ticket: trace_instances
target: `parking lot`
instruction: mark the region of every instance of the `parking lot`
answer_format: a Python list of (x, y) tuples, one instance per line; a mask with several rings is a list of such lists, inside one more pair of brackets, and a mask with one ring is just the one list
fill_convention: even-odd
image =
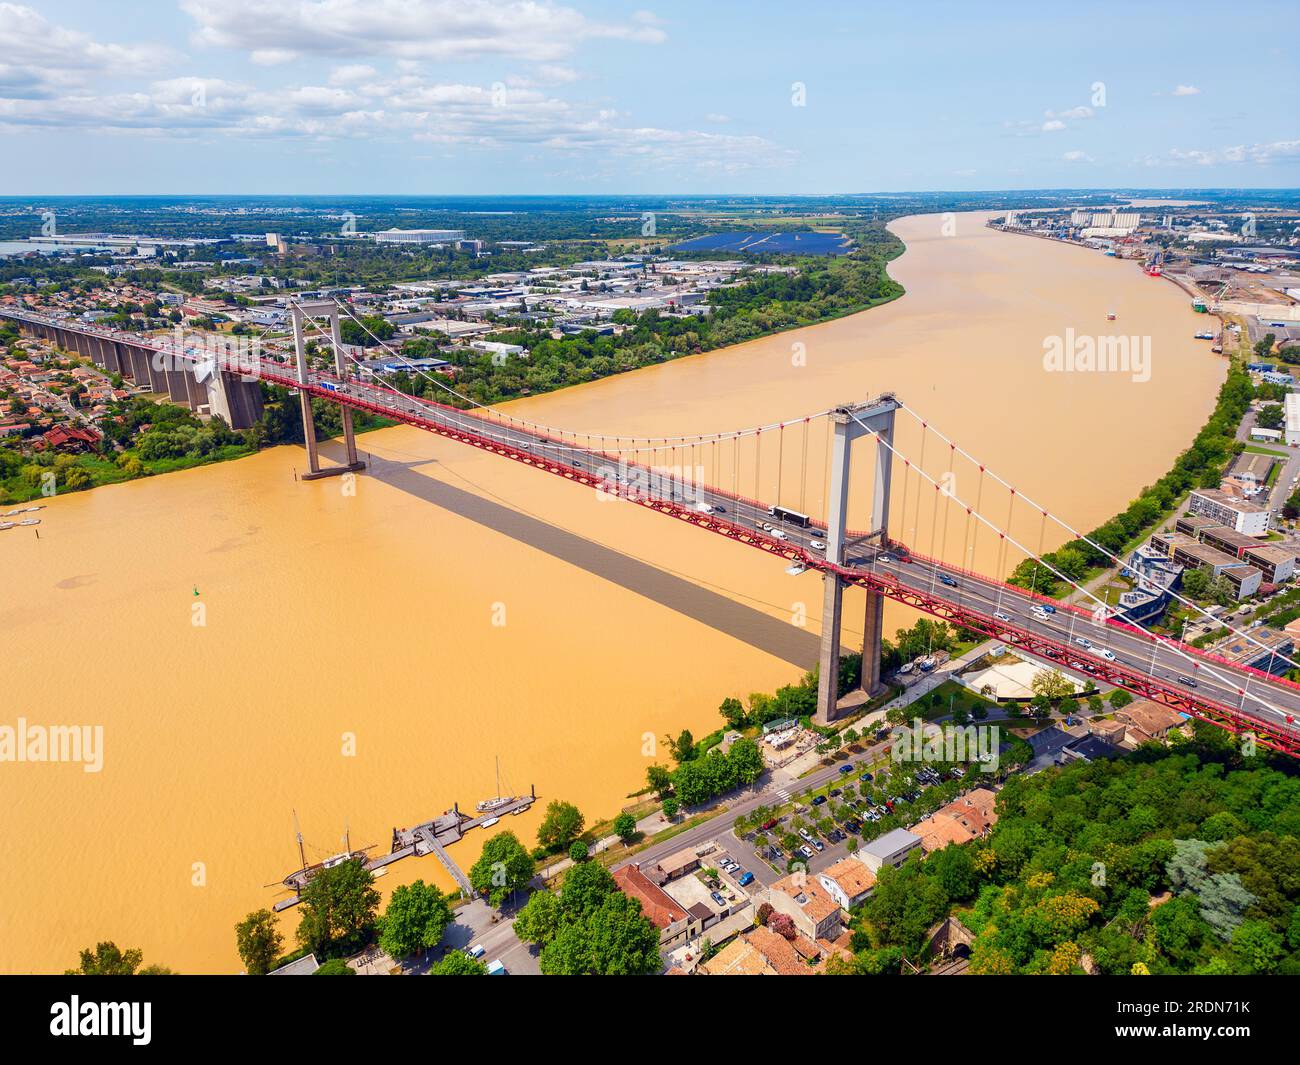
[[(817, 790), (810, 802), (801, 801), (780, 813), (763, 832), (752, 831), (743, 836), (730, 833), (736, 844), (731, 853), (745, 869), (754, 873), (756, 883), (769, 884), (783, 876), (791, 859), (801, 861), (809, 872), (817, 873), (852, 853), (849, 848), (850, 839), (861, 843), (861, 833), (893, 812), (906, 819), (908, 810), (926, 789), (941, 781), (939, 774), (930, 766), (908, 767), (914, 783), (900, 795), (891, 791), (884, 805), (877, 806), (867, 799), (846, 794), (844, 784), (870, 787), (889, 781), (889, 769), (882, 777), (879, 763), (872, 770), (864, 769), (865, 761), (848, 765), (850, 771), (841, 774), (842, 779)], [(800, 840), (799, 847), (791, 852), (783, 844), (784, 837), (791, 834)], [(817, 823), (829, 818), (834, 823), (828, 832)], [(770, 842), (761, 846), (755, 839), (764, 834)], [(842, 819), (835, 815), (841, 805), (847, 808)], [(871, 773), (871, 780), (864, 779), (863, 773)], [(898, 774), (904, 782), (908, 777)]]

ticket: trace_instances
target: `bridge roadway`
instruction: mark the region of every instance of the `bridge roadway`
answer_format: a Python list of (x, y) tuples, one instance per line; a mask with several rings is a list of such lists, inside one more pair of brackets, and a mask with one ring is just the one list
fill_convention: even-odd
[[(1234, 666), (1196, 649), (1155, 640), (1144, 631), (1115, 622), (1096, 622), (1089, 611), (1064, 605), (995, 580), (913, 554), (894, 542), (881, 546), (878, 536), (849, 532), (843, 565), (833, 565), (823, 556), (824, 530), (774, 518), (767, 504), (666, 474), (533, 429), (496, 412), (473, 413), (401, 393), (377, 382), (340, 378), (321, 370), (311, 370), (305, 390), (310, 394), (414, 425), (589, 486), (753, 546), (801, 566), (837, 573), (845, 582), (874, 589), (895, 600), (998, 639), (1077, 675), (1084, 673), (1236, 732), (1252, 732), (1260, 744), (1300, 758), (1300, 687), (1255, 669)], [(253, 375), (294, 390), (300, 387), (295, 366), (263, 357), (247, 365), (223, 364), (221, 368)], [(211, 354), (196, 347), (179, 352), (171, 342), (148, 344), (180, 369), (211, 361)], [(144, 338), (9, 310), (6, 317), (25, 318), (140, 345)], [(1057, 608), (1044, 619), (1034, 612), (1041, 603)]]

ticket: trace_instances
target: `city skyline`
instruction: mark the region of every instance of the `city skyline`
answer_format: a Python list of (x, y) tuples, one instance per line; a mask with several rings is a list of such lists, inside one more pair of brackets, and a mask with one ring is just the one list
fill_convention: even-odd
[[(0, 126), (14, 147), (1, 193), (9, 195), (209, 193), (312, 194), (787, 194), (986, 189), (1287, 187), (1300, 181), (1300, 143), (1293, 116), (1296, 78), (1281, 46), (1263, 45), (1259, 63), (1229, 72), (1207, 61), (1207, 23), (1183, 6), (1045, 13), (1011, 4), (991, 16), (940, 3), (919, 24), (912, 13), (826, 5), (798, 20), (782, 7), (695, 9), (680, 3), (634, 4), (326, 0), (286, 8), (247, 0), (218, 4), (200, 0), (131, 4), (134, 17), (76, 0), (0, 4), (0, 31), (16, 45), (0, 68)], [(1257, 23), (1284, 28), (1296, 20), (1281, 4), (1257, 7)], [(80, 166), (89, 146), (102, 166)]]

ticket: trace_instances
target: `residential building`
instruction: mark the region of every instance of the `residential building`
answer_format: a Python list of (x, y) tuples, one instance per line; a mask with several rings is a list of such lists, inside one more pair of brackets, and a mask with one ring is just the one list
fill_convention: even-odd
[(788, 875), (767, 888), (766, 899), (775, 911), (789, 916), (800, 933), (811, 940), (836, 939), (842, 930), (840, 905), (815, 878), (802, 873)]
[(1263, 536), (1268, 533), (1270, 512), (1264, 507), (1236, 499), (1217, 489), (1197, 489), (1190, 494), (1188, 508), (1190, 513), (1208, 517), (1241, 533), (1252, 536)]
[(1158, 533), (1152, 536), (1150, 542), (1153, 548), (1164, 553), (1176, 563), (1188, 569), (1208, 569), (1212, 577), (1224, 576), (1231, 582), (1238, 599), (1245, 598), (1258, 590), (1263, 578), (1262, 571), (1253, 566), (1245, 565), (1234, 555), (1200, 542), (1184, 533)]
[(624, 894), (639, 901), (646, 917), (660, 932), (661, 945), (670, 945), (681, 942), (690, 937), (695, 921), (681, 905), (644, 874), (636, 864), (620, 867), (612, 875), (619, 888)]
[(1186, 720), (1182, 715), (1163, 705), (1150, 700), (1140, 699), (1116, 711), (1113, 719), (1125, 726), (1122, 746), (1133, 747), (1149, 741), (1164, 742), (1170, 731), (1185, 724)]
[(660, 860), (647, 874), (655, 883), (661, 885), (667, 882), (678, 879), (700, 868), (701, 861), (696, 849), (688, 848)]
[(911, 827), (910, 831), (921, 837), (923, 850), (928, 854), (942, 849), (951, 843), (963, 844), (986, 836), (998, 819), (994, 808), (996, 796), (992, 789), (978, 788), (962, 796), (936, 811), (928, 818)]
[(826, 891), (838, 904), (843, 913), (847, 913), (853, 908), (862, 904), (874, 889), (876, 876), (861, 862), (849, 856), (836, 862), (817, 875), (817, 880)]
[(877, 873), (883, 865), (901, 866), (912, 852), (922, 846), (922, 841), (919, 836), (905, 829), (895, 829), (872, 841), (862, 844), (856, 855), (873, 873)]
[(823, 965), (828, 951), (801, 934), (790, 941), (766, 927), (758, 927), (732, 941), (708, 961), (701, 964), (695, 971), (700, 975), (816, 975)]
[(1261, 546), (1257, 545), (1244, 550), (1243, 557), (1247, 562), (1261, 570), (1265, 582), (1272, 584), (1281, 584), (1291, 579), (1295, 572), (1296, 556), (1292, 550), (1283, 547), (1270, 545)]

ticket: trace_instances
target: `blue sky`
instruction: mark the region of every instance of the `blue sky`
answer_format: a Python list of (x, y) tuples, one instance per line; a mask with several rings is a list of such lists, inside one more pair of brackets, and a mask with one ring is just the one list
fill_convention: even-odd
[(0, 195), (168, 193), (815, 193), (1063, 187), (1288, 187), (1300, 185), (1300, 77), (1293, 50), (1300, 24), (1295, 3), (1067, 4), (693, 2), (546, 0), (32, 0), (0, 4), (0, 133), (6, 146)]

